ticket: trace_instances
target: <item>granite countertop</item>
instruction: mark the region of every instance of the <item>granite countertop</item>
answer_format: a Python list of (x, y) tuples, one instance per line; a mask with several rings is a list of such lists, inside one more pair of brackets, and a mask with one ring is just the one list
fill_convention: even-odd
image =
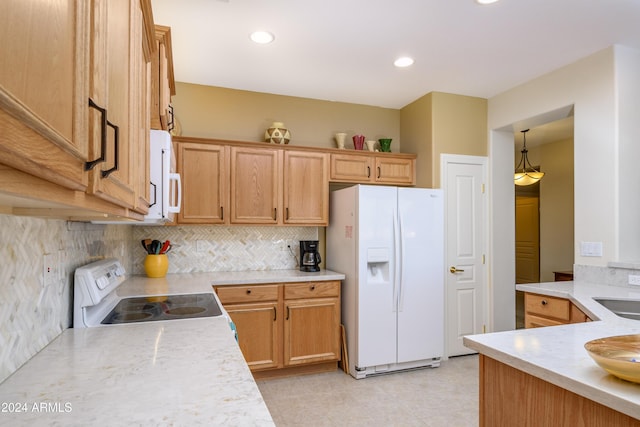
[(595, 321), (575, 324), (474, 335), (465, 337), (463, 342), (466, 346), (498, 361), (635, 418), (640, 419), (640, 385), (619, 379), (607, 373), (592, 360), (584, 348), (584, 344), (590, 340), (611, 336), (631, 334), (640, 334), (640, 321), (621, 318), (594, 301), (593, 297), (623, 298), (640, 300), (640, 289), (600, 285), (566, 281), (521, 285), (517, 285), (517, 290), (570, 299)]
[(129, 324), (81, 329), (67, 329), (44, 349), (0, 385), (0, 424), (16, 426), (57, 425), (73, 426), (102, 425), (236, 425), (273, 426), (273, 421), (254, 380), (231, 333), (227, 320), (222, 317), (203, 318)]

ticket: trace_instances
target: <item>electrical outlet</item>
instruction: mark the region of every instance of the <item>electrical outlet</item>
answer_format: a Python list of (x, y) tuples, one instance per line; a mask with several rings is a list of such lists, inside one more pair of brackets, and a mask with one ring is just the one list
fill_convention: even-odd
[(44, 254), (43, 267), (43, 287), (47, 287), (56, 283), (58, 279), (58, 254)]
[(629, 285), (633, 285), (640, 286), (640, 275), (629, 275), (628, 278), (628, 283)]

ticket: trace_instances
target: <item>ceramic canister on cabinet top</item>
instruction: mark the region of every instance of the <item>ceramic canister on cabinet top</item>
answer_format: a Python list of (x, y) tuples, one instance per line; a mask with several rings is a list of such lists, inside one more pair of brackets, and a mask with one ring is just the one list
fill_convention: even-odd
[(291, 137), (290, 131), (286, 128), (282, 122), (273, 122), (271, 126), (265, 131), (265, 141), (270, 143), (281, 144), (289, 144)]

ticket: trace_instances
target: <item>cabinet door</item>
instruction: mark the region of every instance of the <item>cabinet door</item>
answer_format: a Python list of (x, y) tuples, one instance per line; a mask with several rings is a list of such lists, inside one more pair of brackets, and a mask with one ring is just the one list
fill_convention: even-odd
[(82, 0), (52, 2), (48, 1), (4, 0), (0, 4), (0, 102), (0, 162), (33, 175), (74, 190), (84, 191), (87, 186), (87, 174), (83, 169), (88, 156), (87, 122), (88, 74), (89, 3)]
[(398, 184), (415, 184), (415, 162), (413, 159), (399, 158), (392, 158), (381, 156), (376, 156), (375, 161), (375, 182), (379, 183)]
[(328, 200), (329, 196), (328, 173), (328, 164), (327, 155), (323, 153), (315, 153), (288, 151), (284, 152), (284, 224), (319, 225), (328, 225)]
[(197, 223), (220, 224), (225, 223), (228, 216), (226, 183), (228, 179), (227, 172), (227, 160), (226, 147), (216, 145), (180, 142), (178, 152), (178, 172), (180, 173), (183, 187), (182, 192), (182, 206), (178, 218), (178, 223)]
[(148, 21), (144, 16), (143, 10), (134, 1), (132, 11), (133, 16), (132, 43), (130, 48), (132, 65), (131, 72), (132, 89), (130, 93), (131, 113), (131, 139), (135, 156), (135, 160), (132, 166), (135, 192), (136, 196), (134, 209), (138, 212), (144, 214), (148, 213), (150, 196), (149, 167), (150, 125), (149, 121), (150, 111), (150, 93), (149, 88), (150, 80), (150, 57), (148, 47), (153, 40), (148, 39), (149, 30), (146, 26)]
[(373, 158), (369, 156), (364, 156), (344, 154), (330, 154), (330, 180), (338, 182), (354, 182), (365, 183), (373, 180), (373, 167), (374, 165)]
[(230, 188), (231, 223), (240, 224), (278, 224), (282, 215), (279, 203), (281, 191), (281, 150), (267, 149), (257, 149), (241, 147), (231, 147), (231, 167)]
[(133, 169), (136, 156), (134, 144), (131, 140), (129, 95), (131, 91), (136, 89), (131, 87), (131, 58), (129, 50), (134, 27), (143, 25), (132, 14), (133, 7), (140, 4), (135, 0), (94, 0), (91, 52), (91, 82), (90, 91), (91, 99), (99, 106), (106, 109), (106, 145), (104, 136), (105, 128), (102, 113), (95, 108), (90, 111), (90, 158), (96, 159), (104, 156), (104, 161), (97, 164), (90, 173), (90, 192), (96, 196), (127, 208), (133, 208), (135, 204), (135, 190)]
[(225, 305), (226, 310), (236, 326), (240, 348), (247, 363), (251, 370), (256, 370), (279, 367), (280, 337), (281, 322), (277, 308), (278, 303), (274, 301), (261, 303)]
[(155, 25), (155, 41), (157, 49), (154, 54), (151, 61), (152, 67), (151, 98), (151, 128), (158, 129), (170, 130), (173, 125), (173, 118), (170, 110), (171, 96), (175, 94), (175, 84), (173, 74), (173, 62), (172, 57), (171, 34), (170, 28), (165, 26)]
[(340, 357), (340, 298), (315, 298), (313, 299), (289, 300), (285, 301), (284, 342), (284, 366), (290, 366), (316, 362), (337, 361)]

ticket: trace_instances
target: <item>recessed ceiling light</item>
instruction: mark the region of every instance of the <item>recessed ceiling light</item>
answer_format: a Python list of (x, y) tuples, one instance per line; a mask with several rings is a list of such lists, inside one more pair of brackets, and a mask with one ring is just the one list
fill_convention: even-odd
[(394, 65), (397, 67), (406, 67), (411, 66), (414, 62), (413, 58), (407, 57), (400, 57), (394, 61)]
[(256, 43), (262, 44), (266, 44), (270, 43), (274, 41), (275, 37), (272, 33), (265, 31), (256, 31), (252, 33), (251, 32), (250, 39)]
[(486, 5), (494, 3), (498, 1), (499, 0), (476, 0), (477, 3), (481, 5)]

